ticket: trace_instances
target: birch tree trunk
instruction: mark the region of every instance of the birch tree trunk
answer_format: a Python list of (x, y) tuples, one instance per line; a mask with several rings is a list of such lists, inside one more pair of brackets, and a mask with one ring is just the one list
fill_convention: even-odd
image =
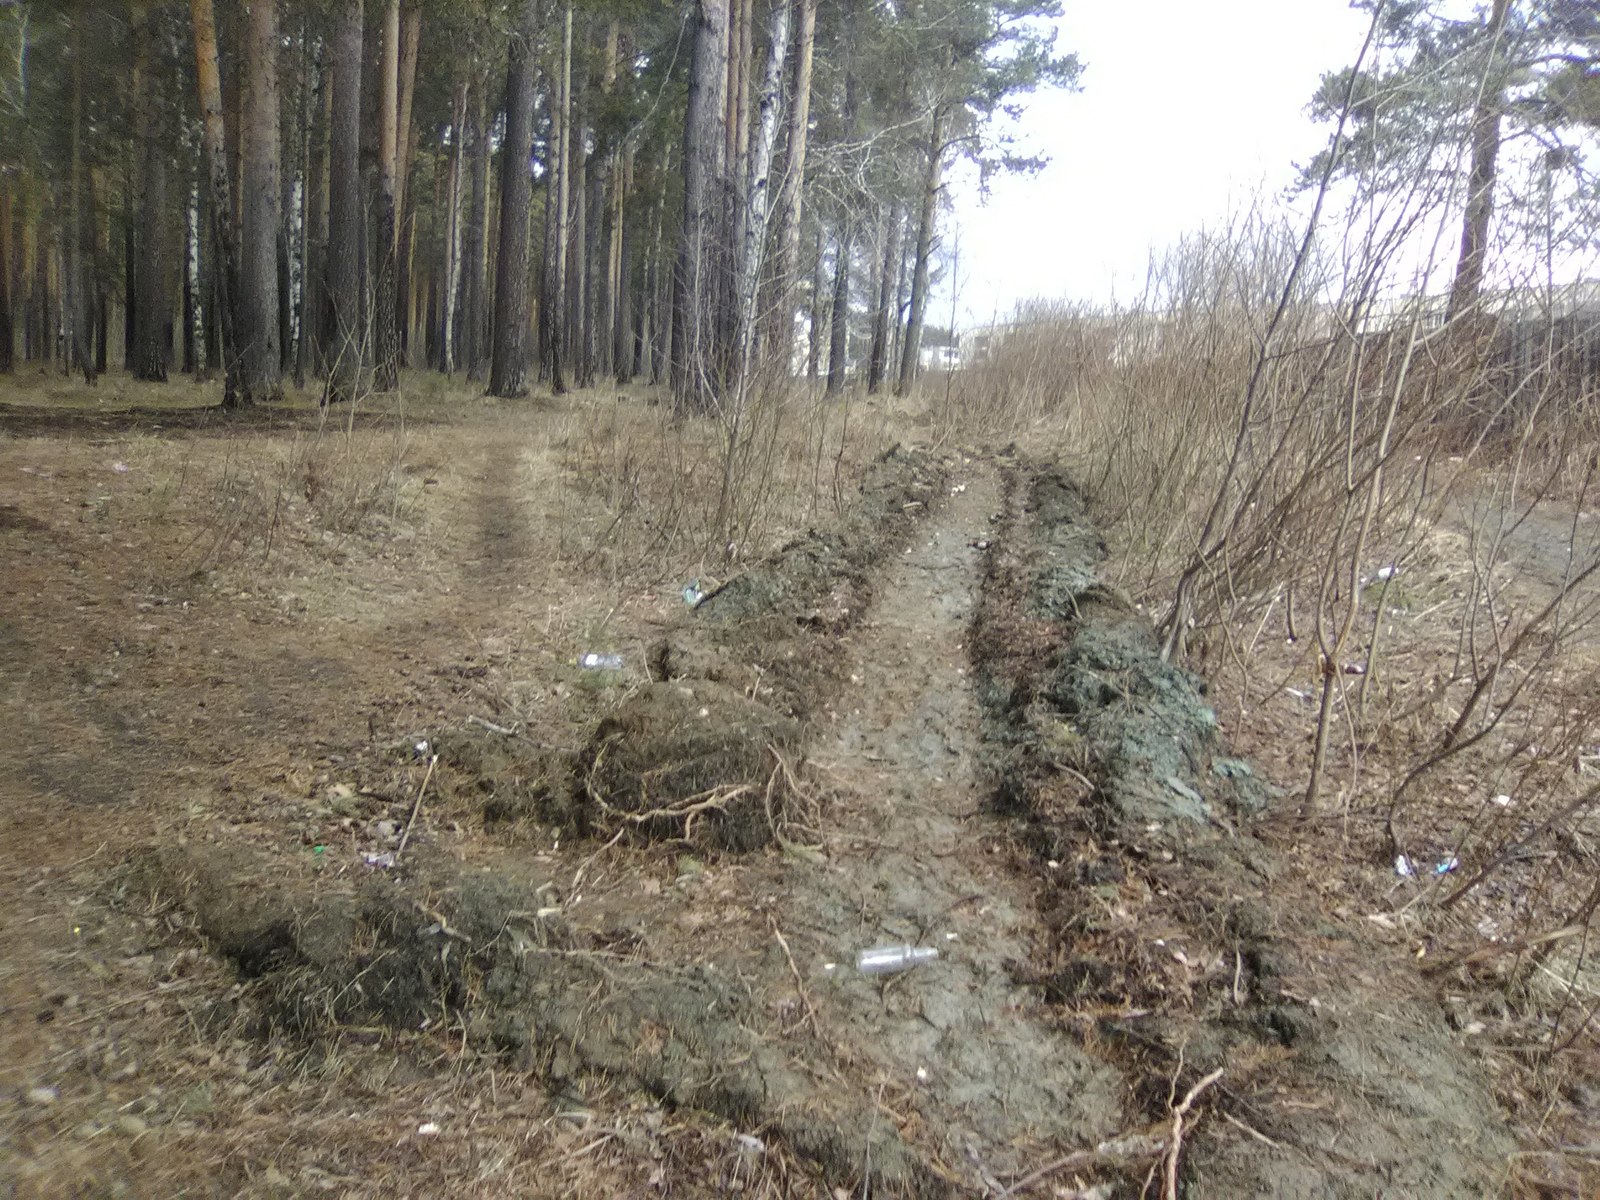
[(781, 113), (783, 70), (789, 42), (790, 9), (787, 0), (777, 0), (772, 7), (768, 52), (761, 87), (758, 118), (748, 157), (750, 175), (743, 188), (744, 216), (740, 224), (743, 236), (739, 248), (735, 287), (735, 331), (729, 394), (732, 398), (735, 418), (744, 411), (754, 366), (759, 294), (769, 230), (772, 160)]
[(770, 323), (769, 347), (772, 355), (787, 365), (793, 354), (799, 249), (803, 210), (804, 180), (808, 143), (813, 58), (817, 13), (816, 0), (794, 0), (797, 22), (785, 159), (776, 205), (778, 226), (777, 257), (772, 274), (772, 301), (767, 305)]
[(826, 387), (827, 394), (837, 394), (844, 386), (847, 370), (849, 311), (849, 281), (851, 266), (853, 232), (848, 219), (844, 219), (839, 235), (834, 274), (830, 328), (829, 357)]
[(486, 90), (481, 78), (472, 82), (472, 144), (471, 199), (467, 220), (463, 289), (463, 354), (467, 378), (480, 383), (485, 377), (484, 332), (487, 282), (486, 267), (489, 230), (490, 178), (490, 146)]
[(466, 164), (465, 127), (467, 112), (467, 82), (463, 77), (456, 85), (452, 109), (452, 150), (447, 188), (443, 309), (441, 331), (440, 360), (443, 373), (449, 376), (455, 372), (457, 364), (456, 339), (457, 330), (458, 292), (461, 277), (462, 195)]

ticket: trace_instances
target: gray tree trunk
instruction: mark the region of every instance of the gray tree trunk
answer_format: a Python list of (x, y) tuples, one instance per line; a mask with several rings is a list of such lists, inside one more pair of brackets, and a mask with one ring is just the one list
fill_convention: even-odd
[(138, 59), (137, 114), (141, 155), (139, 218), (135, 280), (136, 303), (133, 342), (132, 375), (142, 381), (166, 382), (171, 341), (167, 329), (170, 313), (166, 285), (164, 228), (167, 205), (167, 160), (159, 126), (158, 102), (160, 72), (155, 68), (153, 52), (158, 35), (155, 5), (141, 2), (135, 11), (138, 19), (134, 34)]
[(332, 335), (325, 402), (350, 402), (358, 396), (367, 355), (363, 310), (363, 254), (364, 230), (359, 163), (360, 145), (361, 81), (363, 50), (363, 0), (344, 0), (336, 15), (331, 67), (333, 98), (330, 136), (329, 231), (327, 254), (327, 282), (332, 311)]
[(530, 161), (533, 140), (534, 60), (539, 0), (523, 0), (517, 29), (511, 41), (506, 94), (506, 134), (502, 149), (500, 236), (497, 267), (490, 394), (511, 399), (527, 394), (527, 358), (529, 249)]
[(937, 201), (942, 182), (942, 170), (947, 112), (941, 107), (932, 115), (924, 169), (923, 189), (905, 337), (902, 350), (896, 394), (903, 395), (909, 391), (918, 374), (922, 333), (928, 296), (930, 263), (937, 217)]
[(721, 263), (726, 259), (725, 185), (729, 12), (729, 0), (697, 0), (694, 12), (694, 36), (688, 102), (684, 130), (684, 177), (683, 234), (677, 282), (673, 333), (673, 386), (675, 407), (681, 412), (703, 412), (710, 408), (719, 392), (718, 342), (723, 294)]
[(1502, 68), (1505, 31), (1511, 0), (1495, 0), (1485, 32), (1486, 48), (1484, 72), (1471, 126), (1470, 142), (1471, 162), (1459, 254), (1447, 308), (1447, 323), (1476, 307), (1481, 291), (1493, 214), (1506, 86)]
[(852, 246), (852, 231), (847, 221), (840, 231), (834, 273), (832, 311), (830, 323), (830, 348), (826, 387), (827, 394), (837, 394), (844, 386), (847, 370), (849, 310), (849, 282)]

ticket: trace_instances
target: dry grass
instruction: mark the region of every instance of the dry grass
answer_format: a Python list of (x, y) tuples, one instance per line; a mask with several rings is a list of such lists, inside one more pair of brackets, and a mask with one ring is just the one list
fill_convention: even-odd
[[(1505, 1088), (1517, 1108), (1534, 1094), (1555, 1098), (1542, 1137), (1562, 1123), (1558, 1057), (1594, 1054), (1599, 1010), (1591, 991), (1600, 801), (1593, 776), (1600, 733), (1600, 548), (1589, 521), (1600, 443), (1594, 421), (1594, 389), (1554, 350), (1510, 363), (1492, 323), (1434, 327), (1402, 311), (1383, 332), (1351, 309), (1345, 276), (1314, 261), (1295, 277), (1292, 239), (1279, 231), (1251, 226), (1187, 244), (1154, 270), (1149, 294), (1129, 308), (1102, 313), (1047, 305), (1025, 311), (992, 360), (963, 375), (956, 427), (1065, 459), (1085, 483), (1114, 553), (1110, 569), (1159, 624), (1171, 653), (1184, 655), (1212, 679), (1232, 737), (1290, 790), (1276, 832), (1355, 920), (1371, 914), (1416, 938), (1419, 954), (1495, 1020), (1463, 1019), (1514, 1066)], [(1420, 864), (1420, 880), (1396, 879), (1398, 853)]]
[[(725, 441), (711, 422), (676, 423), (648, 392), (502, 403), (427, 375), (408, 376), (401, 395), (321, 414), (311, 392), (237, 422), (211, 422), (199, 409), (216, 390), (105, 379), (94, 393), (50, 375), (23, 372), (0, 397), (19, 420), (0, 440), (0, 469), (24, 539), (8, 562), (0, 654), (12, 679), (0, 711), (27, 742), (26, 769), (3, 781), (7, 950), (1, 959), (0, 1177), (20, 1195), (342, 1194), (697, 1195), (806, 1195), (814, 1186), (777, 1145), (754, 1146), (725, 1124), (584, 1078), (552, 1094), (456, 1028), (398, 1036), (351, 1029), (318, 1048), (256, 1038), (212, 1002), (238, 995), (238, 983), (160, 909), (108, 912), (94, 895), (128, 846), (150, 843), (239, 850), (291, 873), (313, 868), (319, 844), (340, 872), (358, 871), (376, 820), (403, 820), (419, 779), (410, 767), (352, 761), (348, 746), (382, 747), (475, 714), (557, 747), (570, 747), (643, 676), (646, 643), (683, 610), (677, 588), (692, 575), (723, 576), (851, 501), (861, 468), (885, 445), (888, 417), (796, 395), (767, 403), (743, 447), (732, 540), (715, 527)], [(480, 807), (462, 793), (434, 788), (408, 854), (469, 865), (543, 856), (570, 881), (595, 847), (555, 842), (531, 826), (489, 841)], [(606, 859), (587, 866), (585, 890), (594, 897), (637, 886), (638, 851), (624, 872)], [(621, 649), (629, 664), (614, 682), (578, 670), (579, 652)], [(28, 1100), (29, 1088), (53, 1088), (51, 1102)]]

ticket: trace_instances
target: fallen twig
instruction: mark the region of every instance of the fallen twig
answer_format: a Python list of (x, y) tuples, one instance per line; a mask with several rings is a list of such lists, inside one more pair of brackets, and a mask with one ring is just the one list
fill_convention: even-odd
[(1133, 1133), (1118, 1136), (1099, 1143), (1095, 1148), (1075, 1151), (1043, 1166), (1018, 1179), (1000, 1193), (1001, 1200), (1020, 1195), (1050, 1176), (1061, 1172), (1098, 1166), (1123, 1165), (1149, 1157), (1159, 1165), (1161, 1155), (1168, 1145), (1164, 1139), (1150, 1134)]
[(440, 756), (435, 753), (430, 759), (426, 774), (419, 788), (400, 841), (394, 855), (395, 864), (398, 863), (406, 848), (415, 822), (419, 814), (424, 794)]
[(1166, 1150), (1165, 1173), (1162, 1200), (1178, 1200), (1178, 1169), (1184, 1130), (1184, 1121), (1198, 1097), (1224, 1074), (1224, 1068), (1219, 1068), (1199, 1080), (1172, 1110), (1172, 1129)]
[(813, 1031), (821, 1034), (817, 1024), (818, 1014), (806, 988), (803, 979), (791, 950), (775, 918), (769, 913), (768, 918), (775, 937), (786, 956), (798, 993), (806, 1011), (804, 1021), (809, 1023)]

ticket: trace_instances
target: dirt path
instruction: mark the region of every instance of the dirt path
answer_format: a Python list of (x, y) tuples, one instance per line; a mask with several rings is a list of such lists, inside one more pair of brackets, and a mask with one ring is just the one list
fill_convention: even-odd
[[(843, 796), (829, 815), (828, 866), (796, 877), (788, 917), (819, 954), (837, 963), (824, 1011), (830, 1039), (898, 1095), (897, 1103), (914, 1112), (945, 1168), (955, 1167), (976, 1190), (986, 1186), (985, 1173), (1012, 1179), (1048, 1148), (1081, 1146), (1115, 1129), (1120, 1110), (1117, 1077), (1042, 1022), (1036, 995), (1013, 981), (1013, 969), (1030, 958), (1040, 925), (1028, 890), (1014, 873), (997, 825), (985, 811), (985, 783), (976, 772), (981, 723), (965, 644), (979, 589), (980, 551), (1001, 503), (996, 477), (988, 465), (974, 464), (953, 473), (955, 494), (934, 514), (878, 585), (876, 606), (849, 642), (850, 684), (837, 702), (837, 731), (814, 746), (814, 761), (840, 788)], [(875, 981), (854, 972), (856, 948), (895, 943), (934, 946), (941, 958), (906, 975)]]
[[(298, 538), (289, 550), (201, 573), (176, 569), (190, 531), (162, 521), (190, 455), (177, 441), (82, 444), (31, 438), (0, 445), (0, 477), (19, 483), (0, 514), (11, 573), (0, 577), (0, 716), (26, 742), (20, 770), (0, 779), (0, 829), (11, 846), (0, 913), (0, 1153), (26, 1165), (33, 1195), (134, 1181), (136, 1195), (219, 1187), (243, 1195), (304, 1194), (335, 1178), (349, 1195), (588, 1194), (989, 1195), (1068, 1154), (1164, 1119), (1184, 1055), (1228, 1066), (1219, 1091), (1259, 1135), (1210, 1122), (1189, 1145), (1195, 1195), (1365, 1195), (1380, 1177), (1417, 1195), (1465, 1194), (1449, 1161), (1430, 1189), (1428, 1147), (1468, 1145), (1491, 1121), (1445, 1119), (1417, 1098), (1477, 1096), (1424, 1016), (1396, 1033), (1315, 1000), (1301, 932), (1271, 932), (1291, 893), (1232, 832), (1052, 809), (1042, 793), (1033, 823), (1051, 847), (1033, 860), (990, 775), (1017, 743), (1077, 726), (1110, 789), (1131, 803), (1217, 786), (1205, 765), (1120, 768), (1123, 743), (1173, 752), (1166, 725), (1143, 742), (1094, 723), (1119, 706), (1059, 673), (1061, 651), (1203, 710), (1189, 683), (1119, 660), (1063, 614), (1094, 593), (1094, 532), (1044, 506), (1017, 467), (949, 457), (908, 485), (863, 493), (841, 525), (800, 546), (793, 579), (746, 572), (749, 625), (683, 608), (675, 589), (602, 578), (561, 555), (589, 506), (560, 471), (551, 412), (484, 410), (413, 438), (407, 466), (419, 495), (372, 531), (327, 539), (274, 457), (242, 458)], [(737, 698), (770, 700), (810, 730), (796, 846), (735, 852), (682, 839), (588, 837), (550, 814), (490, 823), (483, 795), (522, 782), (441, 767), (400, 871), (365, 866), (427, 786), (409, 735), (449, 736), (479, 715), (571, 747), (645, 685), (645, 644), (664, 631), (717, 651), (652, 688), (712, 679)], [(325, 1020), (327, 1081), (302, 1092), (310, 1039), (262, 1034), (235, 998), (350, 996), (382, 961), (386, 983)], [(853, 967), (860, 948), (901, 942), (937, 948), (940, 958), (906, 974), (867, 978)], [(1041, 970), (1070, 954), (1099, 971), (1106, 995), (1040, 994)], [(1302, 1166), (1327, 1133), (1349, 1127), (1374, 1161), (1333, 1187), (1344, 1160)], [(188, 485), (180, 515), (205, 534), (230, 493)], [(573, 659), (599, 641), (628, 653), (617, 679), (582, 677)], [(177, 866), (159, 889), (125, 884), (139, 851)], [(282, 966), (266, 968), (227, 939), (259, 931)], [(1080, 926), (1105, 899), (1119, 925), (1096, 946)], [(249, 929), (256, 897), (293, 912)], [(1422, 1062), (1385, 1097), (1389, 1060)], [(208, 907), (242, 914), (234, 929), (195, 919)], [(1054, 589), (1073, 593), (1062, 611), (1034, 611)], [(1240, 1056), (1283, 1067), (1252, 1081)], [(1054, 744), (1025, 760), (1052, 771)], [(607, 1132), (567, 1138), (580, 1120)], [(993, 687), (1014, 667), (1018, 691)]]

